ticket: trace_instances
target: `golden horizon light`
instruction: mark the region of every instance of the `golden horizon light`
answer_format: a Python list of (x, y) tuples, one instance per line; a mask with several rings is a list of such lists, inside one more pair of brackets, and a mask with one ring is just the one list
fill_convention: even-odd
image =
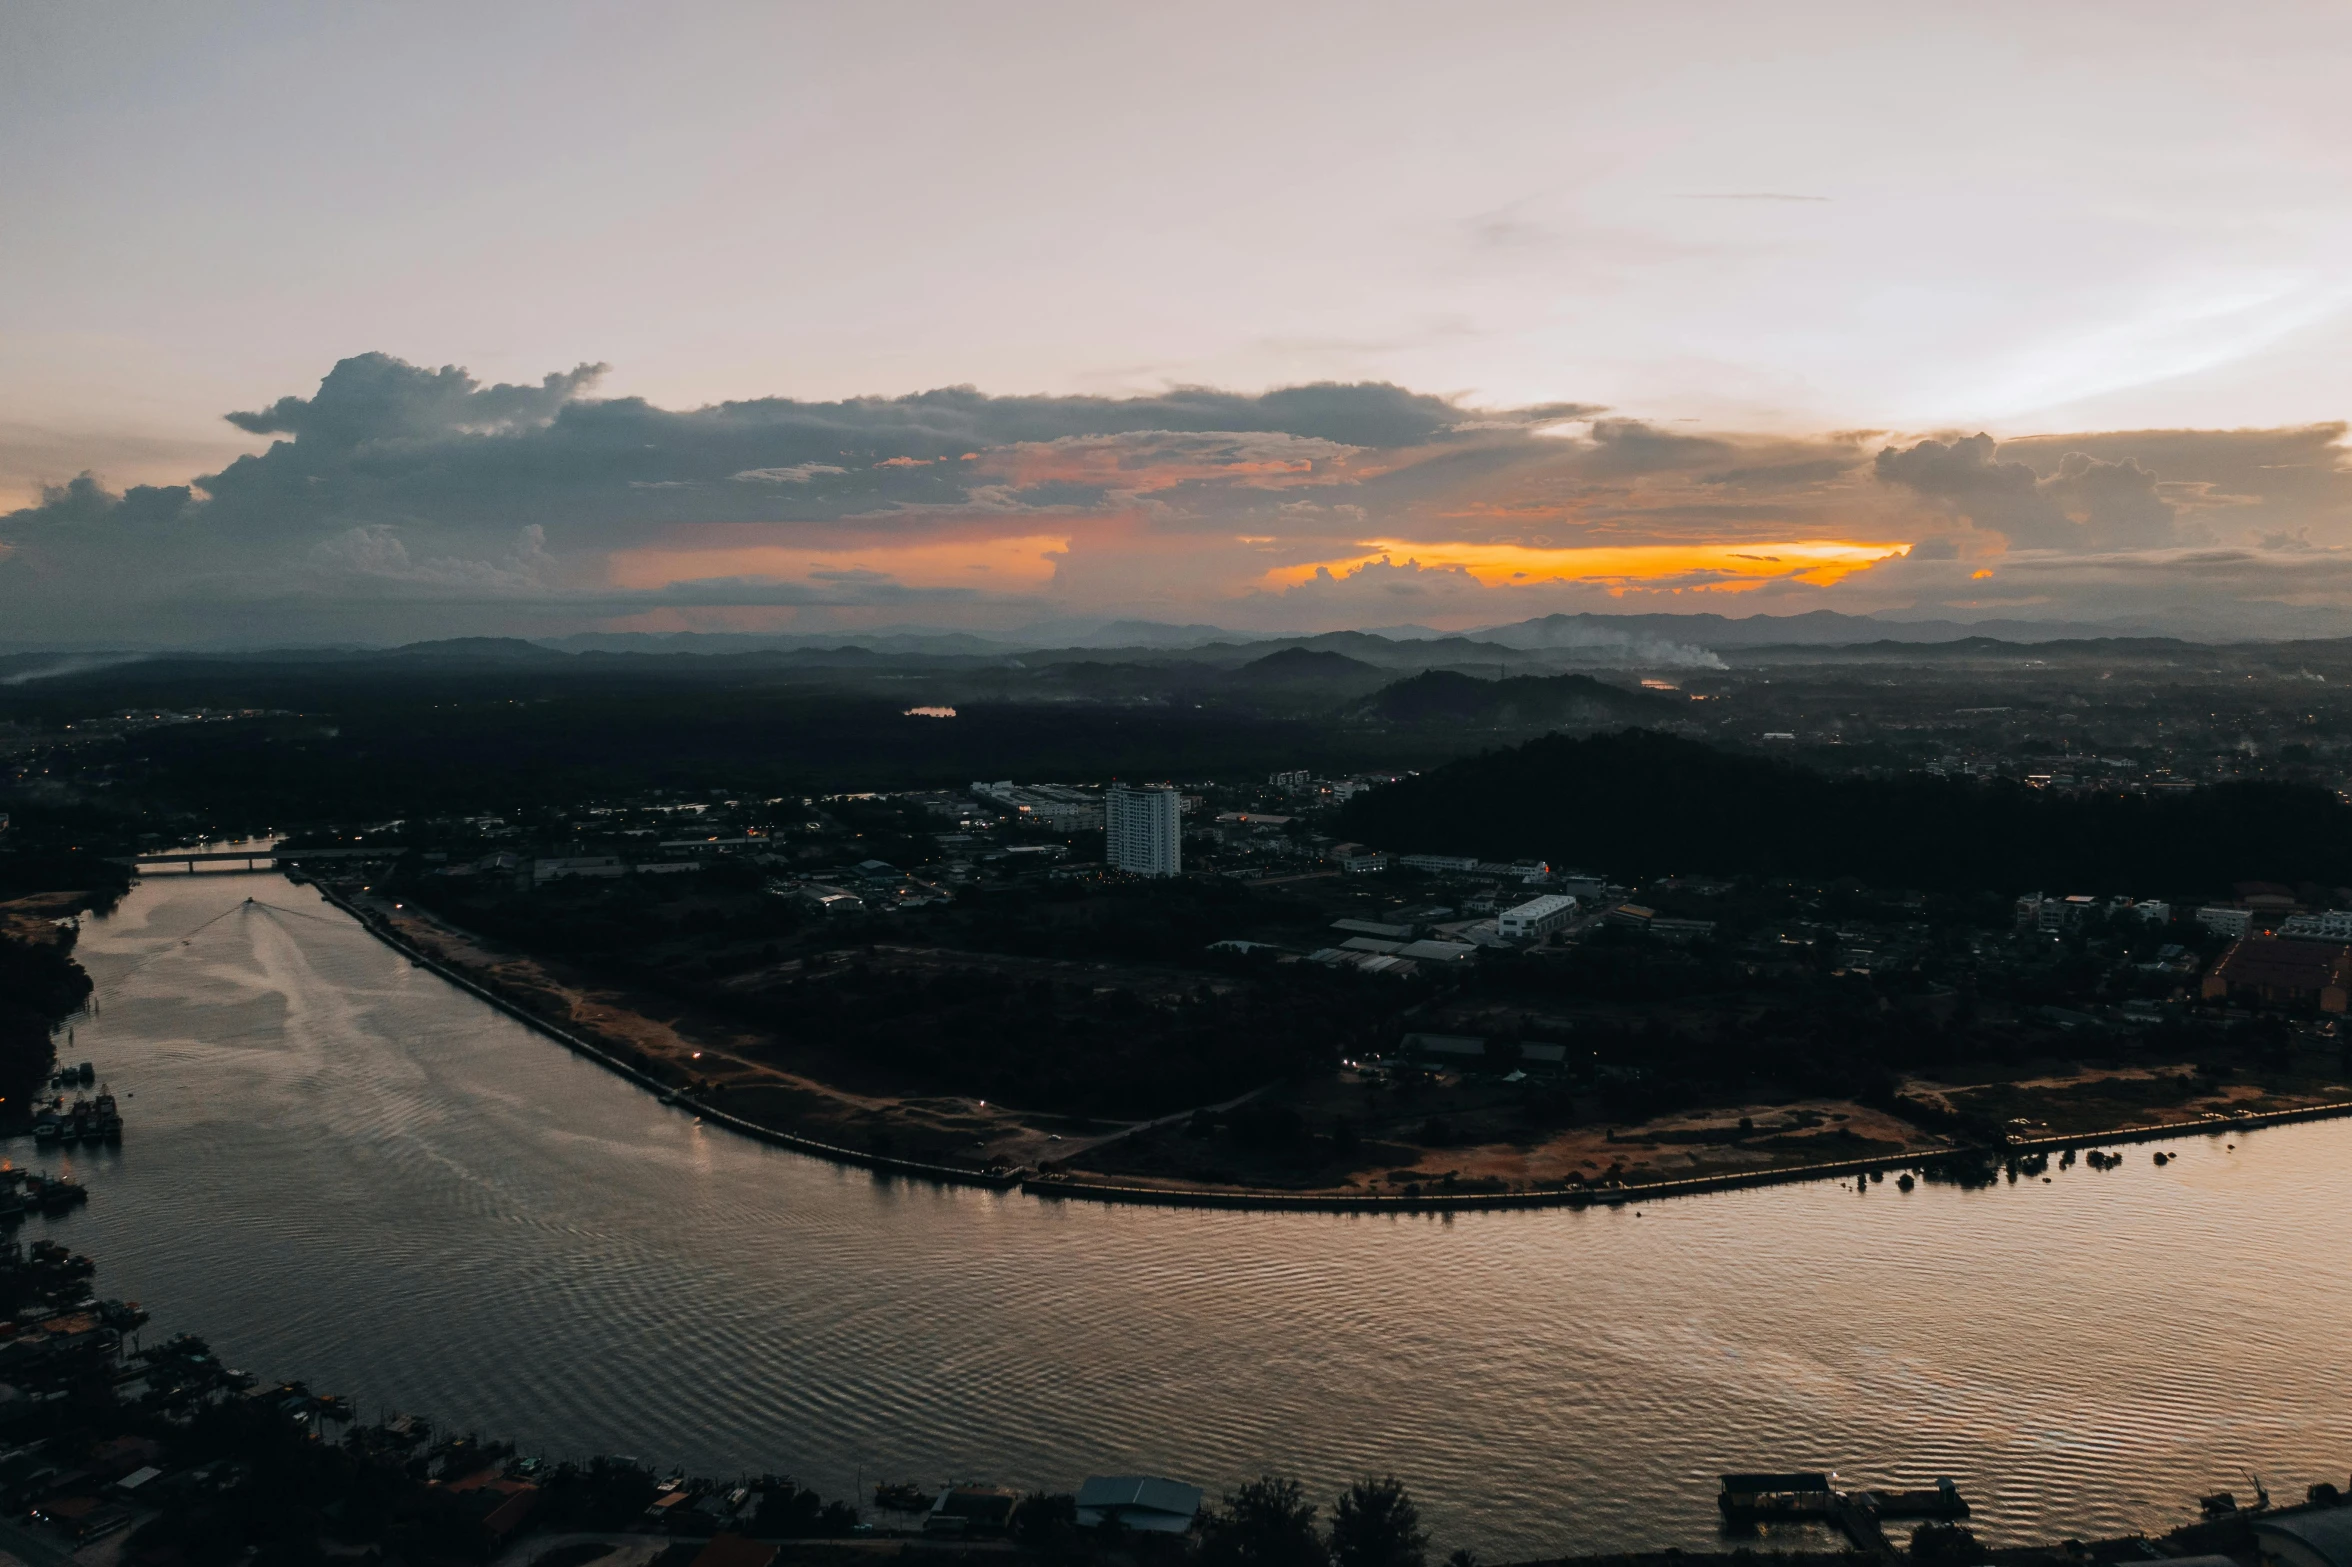
[(1264, 575), (1262, 586), (1275, 589), (1297, 586), (1323, 575), (1346, 577), (1380, 563), (1462, 571), (1486, 588), (1561, 582), (1728, 592), (1748, 591), (1773, 580), (1795, 580), (1822, 587), (1910, 551), (1909, 542), (1815, 540), (1550, 547), (1469, 541), (1381, 540), (1359, 542), (1353, 555), (1275, 568)]
[(1064, 533), (992, 538), (881, 539), (837, 544), (762, 544), (634, 549), (614, 553), (609, 562), (609, 581), (617, 588), (647, 590), (680, 583), (723, 579), (755, 579), (798, 582), (858, 576), (881, 577), (910, 588), (1039, 586), (1053, 579), (1058, 558), (1068, 552), (1072, 539)]

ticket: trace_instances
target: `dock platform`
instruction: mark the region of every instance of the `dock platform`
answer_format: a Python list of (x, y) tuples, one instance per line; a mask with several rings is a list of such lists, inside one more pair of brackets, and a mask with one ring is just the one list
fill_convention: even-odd
[(1934, 1488), (1900, 1490), (1867, 1488), (1841, 1489), (1833, 1472), (1781, 1472), (1724, 1474), (1717, 1504), (1728, 1522), (1739, 1526), (1781, 1521), (1811, 1521), (1829, 1524), (1845, 1535), (1858, 1551), (1889, 1554), (1895, 1548), (1884, 1533), (1883, 1520), (1913, 1518), (1946, 1520), (1968, 1517), (1969, 1509), (1951, 1479), (1940, 1480)]

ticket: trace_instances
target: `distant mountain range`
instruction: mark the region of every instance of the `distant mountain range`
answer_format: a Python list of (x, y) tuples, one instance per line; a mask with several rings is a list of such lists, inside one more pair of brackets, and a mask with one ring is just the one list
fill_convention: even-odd
[[(1380, 645), (1445, 643), (1552, 655), (1546, 662), (1590, 663), (1596, 666), (1706, 667), (1718, 650), (1895, 642), (1926, 644), (1985, 638), (2014, 643), (2158, 637), (2217, 643), (2352, 636), (2352, 616), (2330, 609), (2265, 604), (2260, 611), (2223, 615), (2185, 605), (2154, 615), (2101, 621), (1912, 619), (1829, 611), (1736, 617), (1712, 613), (1560, 614), (1458, 632), (1411, 624), (1314, 634), (1283, 634), (1137, 620), (1060, 620), (986, 634), (899, 626), (872, 631), (777, 635), (726, 633), (589, 633), (541, 641), (561, 651), (654, 652), (734, 652), (859, 645), (879, 653), (940, 656), (981, 656), (1073, 650), (1162, 655), (1228, 646), (1237, 649), (1288, 645), (1361, 654), (1346, 639), (1368, 638)], [(1426, 645), (1416, 662), (1430, 661)]]
[[(2211, 645), (2352, 637), (2352, 615), (2326, 608), (2266, 604), (2233, 606), (2228, 615), (2182, 605), (2155, 614), (2104, 621), (1911, 619), (1830, 611), (1736, 617), (1712, 613), (1558, 614), (1462, 632), (1414, 624), (1314, 634), (1280, 634), (1129, 619), (1064, 619), (988, 633), (909, 626), (813, 633), (583, 633), (551, 638), (477, 637), (408, 645), (440, 657), (518, 658), (528, 646), (559, 654), (730, 655), (860, 649), (886, 656), (989, 659), (1085, 654), (1114, 660), (1151, 662), (1175, 657), (1241, 664), (1284, 646), (1330, 651), (1388, 668), (1462, 664), (1667, 668), (1721, 667), (1721, 652), (1768, 648), (1829, 648), (1891, 643), (1929, 645), (1988, 639), (2013, 645), (2078, 640), (2169, 638)], [(377, 650), (345, 647), (179, 649), (219, 656), (361, 656)], [(0, 642), (0, 656), (65, 651)], [(125, 648), (130, 657), (166, 650)], [(109, 652), (92, 646), (76, 655)]]

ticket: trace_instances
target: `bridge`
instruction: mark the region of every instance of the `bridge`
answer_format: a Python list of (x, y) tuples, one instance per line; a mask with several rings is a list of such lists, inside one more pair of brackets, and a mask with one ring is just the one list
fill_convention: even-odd
[(220, 868), (249, 870), (299, 861), (336, 860), (381, 860), (395, 858), (407, 852), (406, 846), (388, 845), (369, 847), (297, 848), (274, 846), (248, 850), (178, 851), (111, 858), (111, 862), (142, 871), (171, 867), (183, 867), (188, 874), (197, 874), (199, 865), (226, 862)]

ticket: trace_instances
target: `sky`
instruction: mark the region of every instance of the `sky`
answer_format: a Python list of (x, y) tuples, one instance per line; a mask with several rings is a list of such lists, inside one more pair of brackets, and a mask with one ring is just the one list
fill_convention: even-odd
[(1562, 610), (1988, 617), (2352, 632), (2352, 94), (2352, 11), (2338, 5), (1238, 5), (136, 6), (27, 0), (0, 15), (0, 643), (348, 641), (607, 630), (817, 631), (917, 624), (1003, 631), (1128, 618), (1270, 631), (1494, 624)]

